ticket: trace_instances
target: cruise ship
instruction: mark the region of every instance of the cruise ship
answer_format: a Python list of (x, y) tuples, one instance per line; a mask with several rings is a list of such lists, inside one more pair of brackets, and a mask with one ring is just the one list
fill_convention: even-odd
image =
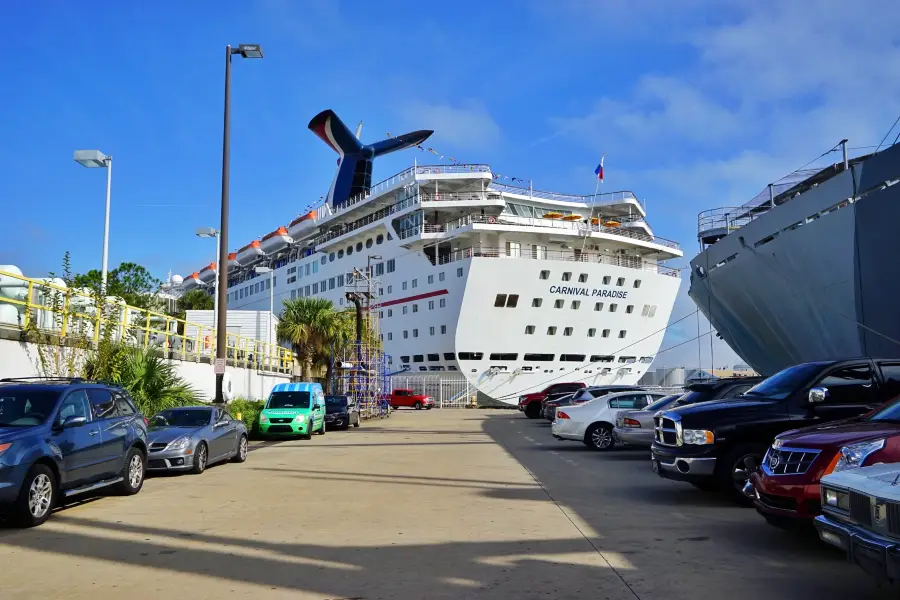
[[(337, 308), (351, 308), (345, 296), (355, 274), (369, 270), (377, 284), (375, 303), (381, 337), (392, 372), (466, 378), (475, 388), (498, 400), (515, 403), (519, 395), (559, 381), (582, 381), (588, 384), (636, 383), (650, 366), (661, 343), (680, 283), (679, 272), (660, 263), (683, 255), (677, 243), (654, 236), (641, 203), (631, 191), (582, 196), (536, 190), (499, 183), (488, 164), (414, 165), (372, 185), (372, 160), (387, 152), (418, 146), (432, 133), (423, 130), (364, 146), (330, 109), (314, 117), (308, 127), (339, 155), (338, 169), (325, 202), (229, 254), (228, 308), (269, 311), (269, 275), (257, 275), (254, 266), (274, 268), (274, 305), (277, 313), (284, 300), (314, 296), (331, 300)], [(214, 281), (215, 263), (184, 279), (185, 290)]]
[(889, 251), (900, 217), (900, 145), (849, 160), (846, 139), (832, 150), (843, 147), (843, 160), (815, 169), (802, 170), (770, 186), (745, 206), (711, 209), (699, 214), (698, 235), (702, 250), (691, 262), (690, 295), (728, 345), (760, 374), (769, 375), (796, 363), (859, 356), (900, 357), (900, 313), (894, 288), (897, 269)]

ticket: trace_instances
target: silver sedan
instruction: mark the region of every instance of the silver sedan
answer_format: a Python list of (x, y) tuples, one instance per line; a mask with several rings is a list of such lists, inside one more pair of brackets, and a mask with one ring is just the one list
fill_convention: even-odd
[(634, 447), (644, 447), (648, 448), (652, 445), (654, 428), (653, 417), (656, 412), (670, 407), (684, 394), (674, 394), (660, 399), (640, 410), (622, 410), (617, 413), (613, 436), (616, 441)]
[(206, 406), (194, 406), (169, 409), (160, 412), (150, 420), (148, 432), (149, 455), (147, 469), (153, 471), (189, 471), (199, 475), (211, 464), (226, 460), (245, 462), (248, 452), (248, 435), (246, 426), (242, 421), (236, 420), (223, 408)]

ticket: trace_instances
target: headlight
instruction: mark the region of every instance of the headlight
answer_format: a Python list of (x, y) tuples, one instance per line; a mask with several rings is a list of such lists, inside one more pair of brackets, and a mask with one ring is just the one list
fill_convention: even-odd
[(682, 435), (684, 444), (694, 444), (699, 445), (714, 444), (714, 436), (713, 432), (706, 430), (695, 430), (685, 429)]
[(822, 486), (822, 501), (823, 505), (837, 508), (844, 511), (849, 511), (849, 494), (845, 492)]
[(0, 444), (0, 455), (4, 454), (7, 450), (11, 447), (12, 443), (2, 443), (4, 444)]
[(854, 443), (843, 447), (840, 451), (841, 456), (834, 468), (833, 472), (860, 467), (869, 455), (883, 448), (885, 444), (885, 439)]
[(262, 423), (267, 423), (269, 420), (266, 414), (260, 414), (259, 421)]
[(307, 417), (307, 415), (299, 414), (295, 417), (294, 421), (298, 423), (300, 423), (304, 422)]
[(183, 436), (178, 438), (169, 444), (167, 449), (174, 450), (180, 450), (185, 449), (190, 446), (191, 441), (189, 436)]

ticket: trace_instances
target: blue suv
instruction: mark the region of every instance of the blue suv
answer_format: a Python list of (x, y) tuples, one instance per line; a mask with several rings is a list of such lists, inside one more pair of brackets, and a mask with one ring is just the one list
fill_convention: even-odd
[(146, 471), (147, 433), (146, 423), (126, 391), (115, 385), (76, 379), (21, 378), (17, 379), (0, 379), (0, 503), (20, 526), (36, 526), (47, 520), (55, 504), (62, 499), (109, 486), (122, 495), (132, 495), (140, 492)]

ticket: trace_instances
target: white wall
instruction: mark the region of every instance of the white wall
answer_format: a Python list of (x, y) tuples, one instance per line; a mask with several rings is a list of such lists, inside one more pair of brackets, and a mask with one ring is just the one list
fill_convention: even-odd
[[(0, 378), (9, 377), (25, 377), (42, 375), (37, 345), (12, 340), (0, 339)], [(263, 374), (253, 370), (228, 366), (227, 371), (231, 377), (235, 397), (242, 397), (250, 399), (265, 399), (276, 383), (287, 383), (291, 378), (287, 375), (267, 373)], [(213, 400), (215, 391), (215, 378), (212, 365), (187, 361), (173, 360), (180, 376), (196, 389), (204, 400)]]

